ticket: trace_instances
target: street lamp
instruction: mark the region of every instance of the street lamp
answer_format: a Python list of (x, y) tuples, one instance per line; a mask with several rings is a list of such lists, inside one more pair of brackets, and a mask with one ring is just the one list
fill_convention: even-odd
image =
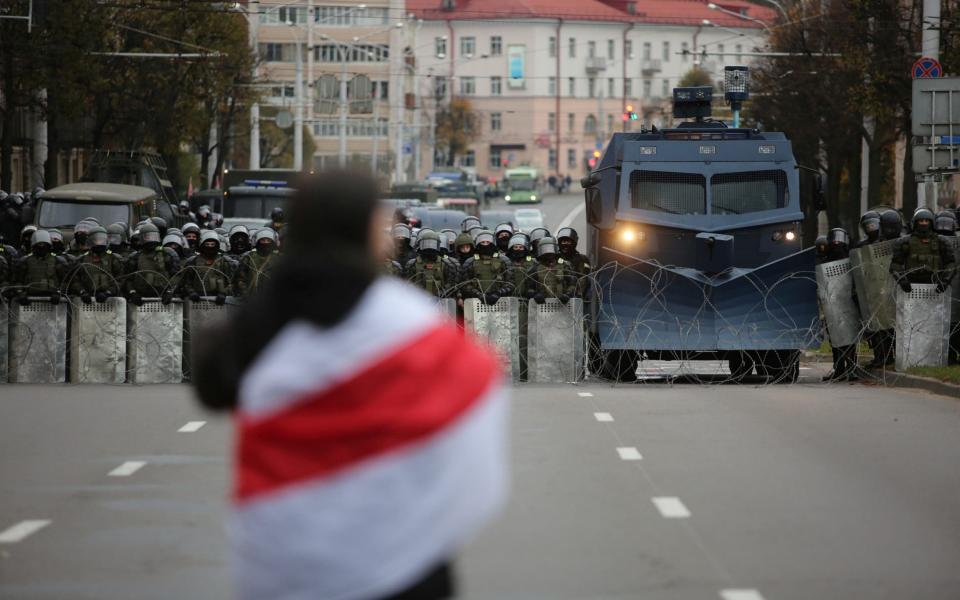
[[(714, 10), (736, 17), (740, 19), (757, 23), (769, 33), (771, 28), (762, 20), (735, 12), (724, 8), (712, 2), (707, 4), (709, 9)], [(704, 19), (705, 23), (710, 20)]]

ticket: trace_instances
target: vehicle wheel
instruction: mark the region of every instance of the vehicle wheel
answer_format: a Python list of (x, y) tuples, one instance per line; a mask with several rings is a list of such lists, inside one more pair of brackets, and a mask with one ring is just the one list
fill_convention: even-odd
[(751, 375), (755, 366), (752, 357), (745, 352), (737, 352), (732, 354), (728, 360), (732, 380), (738, 383), (742, 382), (745, 378)]
[(609, 351), (602, 351), (603, 363), (599, 373), (603, 379), (618, 382), (632, 382), (636, 381), (636, 372), (638, 365), (638, 359), (636, 351), (628, 350), (613, 350)]

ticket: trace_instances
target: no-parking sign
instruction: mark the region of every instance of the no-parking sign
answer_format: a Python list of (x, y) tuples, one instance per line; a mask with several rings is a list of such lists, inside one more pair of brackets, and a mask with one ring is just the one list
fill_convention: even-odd
[(929, 57), (922, 57), (914, 63), (912, 70), (912, 79), (941, 78), (944, 72), (941, 65), (937, 59)]

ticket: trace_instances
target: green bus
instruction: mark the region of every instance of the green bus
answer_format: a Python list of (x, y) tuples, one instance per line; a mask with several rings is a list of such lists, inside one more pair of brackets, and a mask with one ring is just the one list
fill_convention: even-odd
[(505, 189), (504, 199), (508, 204), (521, 203), (538, 203), (542, 201), (539, 178), (537, 170), (531, 167), (520, 167), (505, 170), (503, 182)]

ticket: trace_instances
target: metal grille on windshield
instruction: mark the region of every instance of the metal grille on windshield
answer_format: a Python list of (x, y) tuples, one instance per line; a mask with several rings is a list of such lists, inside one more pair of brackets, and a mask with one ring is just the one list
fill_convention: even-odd
[(779, 170), (715, 174), (711, 179), (711, 214), (725, 215), (750, 213), (777, 209), (786, 207), (788, 203), (787, 180), (785, 173)]
[(706, 182), (703, 175), (690, 173), (647, 171), (636, 170), (630, 174), (631, 208), (682, 215), (699, 215), (706, 214)]

